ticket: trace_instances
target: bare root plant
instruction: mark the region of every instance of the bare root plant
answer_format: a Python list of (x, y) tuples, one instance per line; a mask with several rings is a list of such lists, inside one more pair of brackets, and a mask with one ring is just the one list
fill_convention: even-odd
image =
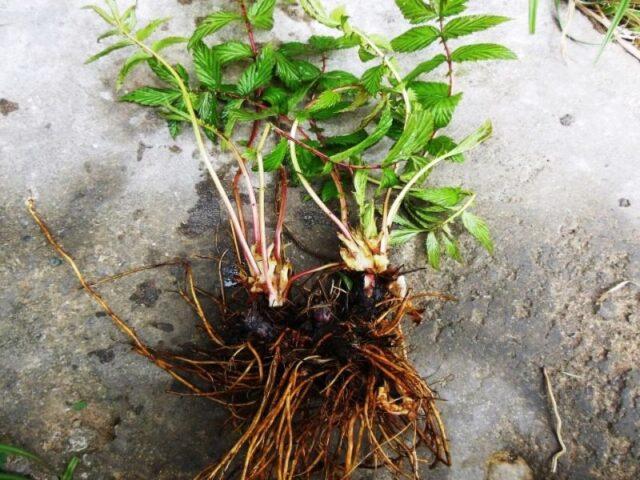
[[(385, 468), (396, 476), (419, 479), (422, 465), (451, 464), (446, 433), (436, 405), (438, 398), (407, 357), (402, 324), (409, 317), (419, 324), (422, 298), (452, 299), (438, 292), (416, 292), (390, 260), (392, 247), (424, 234), (429, 265), (438, 269), (443, 255), (462, 261), (456, 237), (464, 228), (491, 252), (492, 243), (486, 224), (470, 211), (476, 195), (459, 187), (430, 185), (429, 174), (443, 162), (458, 163), (492, 132), (488, 122), (459, 143), (443, 134), (462, 95), (454, 92), (453, 67), (459, 62), (514, 58), (513, 52), (497, 44), (480, 43), (451, 47), (450, 41), (500, 24), (507, 19), (493, 15), (464, 15), (465, 0), (395, 0), (404, 16), (414, 26), (391, 42), (353, 27), (343, 8), (327, 13), (318, 0), (300, 0), (301, 7), (321, 24), (339, 31), (339, 36), (312, 36), (305, 42), (258, 43), (254, 31), (273, 28), (275, 0), (237, 1), (237, 9), (215, 12), (203, 19), (189, 38), (171, 36), (147, 42), (167, 19), (155, 20), (137, 29), (134, 6), (121, 12), (114, 0), (106, 0), (106, 8), (90, 6), (111, 28), (99, 39), (118, 37), (116, 42), (91, 58), (91, 62), (121, 48), (135, 50), (124, 62), (116, 84), (120, 89), (133, 68), (146, 64), (163, 86), (143, 86), (124, 95), (120, 99), (157, 109), (175, 137), (187, 126), (192, 130), (200, 156), (227, 211), (235, 247), (239, 286), (213, 294), (198, 288), (188, 261), (170, 262), (185, 268), (181, 296), (193, 309), (209, 339), (209, 348), (179, 354), (154, 350), (143, 342), (135, 331), (115, 313), (54, 236), (30, 201), (28, 208), (47, 239), (72, 268), (85, 290), (96, 300), (131, 341), (135, 349), (186, 387), (184, 395), (203, 397), (224, 406), (241, 434), (230, 450), (198, 475), (198, 479), (240, 478), (247, 480), (308, 478), (349, 479), (358, 468)], [(340, 262), (327, 263), (299, 273), (286, 255), (283, 239), (288, 190), (292, 184), (300, 187), (333, 223), (341, 243)], [(361, 61), (375, 63), (361, 76), (327, 68), (330, 53), (356, 47)], [(217, 144), (234, 157), (238, 170), (229, 193), (213, 167), (207, 143)], [(414, 52), (439, 42), (442, 51), (403, 75), (392, 52)], [(210, 45), (204, 39), (232, 23), (243, 25), (247, 38)], [(186, 43), (196, 77), (183, 66), (167, 61), (163, 50)], [(274, 231), (268, 231), (265, 197), (269, 177), (277, 190)], [(361, 119), (356, 130), (330, 136), (330, 129), (341, 128), (346, 114)], [(385, 140), (389, 146), (380, 160), (371, 160), (370, 149)], [(444, 67), (445, 82), (419, 81), (420, 76), (434, 73)], [(217, 305), (215, 316), (202, 307), (205, 298)], [(247, 123), (249, 138), (237, 139)], [(231, 65), (243, 67), (234, 78)]]

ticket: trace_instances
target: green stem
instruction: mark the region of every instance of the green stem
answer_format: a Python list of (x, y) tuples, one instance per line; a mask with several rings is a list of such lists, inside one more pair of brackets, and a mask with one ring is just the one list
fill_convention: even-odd
[(141, 49), (153, 57), (167, 69), (175, 80), (181, 92), (192, 127), (201, 159), (209, 173), (229, 215), (240, 244), (250, 268), (254, 274), (259, 274), (259, 268), (246, 239), (243, 234), (238, 218), (226, 194), (226, 192), (215, 170), (207, 152), (194, 108), (190, 98), (190, 94), (181, 77), (175, 70), (171, 64), (155, 51), (140, 41), (133, 35), (126, 30), (124, 25), (118, 22), (118, 27), (121, 33)]

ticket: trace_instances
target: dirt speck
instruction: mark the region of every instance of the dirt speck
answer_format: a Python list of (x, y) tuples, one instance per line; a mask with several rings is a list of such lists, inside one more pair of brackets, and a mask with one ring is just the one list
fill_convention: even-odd
[(560, 121), (561, 125), (565, 126), (569, 126), (573, 124), (575, 120), (573, 116), (570, 114), (566, 114), (560, 118)]
[(96, 350), (89, 352), (88, 356), (95, 356), (101, 362), (99, 363), (105, 364), (110, 362), (114, 360), (115, 356), (115, 352), (110, 348), (106, 349), (102, 349)]
[(3, 116), (7, 116), (11, 113), (15, 111), (19, 110), (19, 104), (11, 101), (4, 98), (3, 98), (1, 99), (0, 100), (0, 112)]
[(165, 332), (169, 333), (174, 331), (174, 327), (171, 323), (159, 322), (152, 322), (151, 325), (156, 328), (164, 332)]
[(182, 152), (182, 148), (177, 145), (173, 145), (169, 147), (169, 151), (173, 153), (178, 154)]
[(154, 281), (146, 281), (138, 284), (136, 291), (130, 296), (130, 300), (139, 305), (147, 307), (152, 307), (157, 301), (160, 295), (161, 290), (157, 288)]
[(220, 205), (214, 193), (214, 187), (209, 180), (203, 180), (196, 185), (196, 190), (198, 198), (195, 206), (188, 211), (189, 215), (188, 219), (179, 226), (178, 231), (183, 235), (190, 238), (195, 238), (207, 232), (213, 231), (215, 227), (219, 225), (221, 218)]
[(618, 202), (619, 206), (624, 208), (628, 207), (632, 206), (631, 205), (630, 201), (626, 198), (620, 198)]
[(143, 158), (145, 151), (145, 150), (153, 148), (154, 147), (144, 144), (141, 140), (138, 144), (136, 156), (137, 161), (140, 162)]

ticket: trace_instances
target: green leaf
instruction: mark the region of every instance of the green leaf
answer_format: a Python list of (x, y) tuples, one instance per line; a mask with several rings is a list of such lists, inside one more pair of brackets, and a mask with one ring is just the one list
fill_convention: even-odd
[(395, 172), (393, 168), (382, 168), (382, 175), (380, 181), (379, 190), (393, 187), (399, 184), (400, 180)]
[(363, 207), (366, 201), (368, 178), (368, 172), (364, 169), (359, 169), (355, 171), (353, 176), (354, 192), (354, 198), (357, 204), (361, 207)]
[(314, 49), (316, 53), (325, 53), (334, 50), (352, 48), (359, 45), (358, 40), (353, 36), (346, 35), (341, 37), (323, 36), (319, 36), (313, 35), (308, 40), (309, 45)]
[(445, 234), (440, 235), (440, 241), (444, 246), (446, 254), (452, 259), (458, 262), (462, 263), (462, 257), (459, 248), (455, 239), (451, 239)]
[(360, 220), (365, 238), (375, 238), (377, 235), (377, 228), (375, 220), (375, 205), (373, 201), (369, 202), (365, 202), (365, 204), (360, 207)]
[[(446, 136), (439, 136), (430, 140), (427, 146), (427, 150), (429, 154), (436, 158), (442, 156), (453, 149), (458, 146), (450, 137)], [(447, 159), (453, 162), (461, 163), (465, 160), (463, 154), (459, 154)]]
[(116, 26), (116, 23), (113, 17), (106, 12), (106, 11), (99, 7), (95, 5), (87, 5), (81, 8), (85, 9), (89, 9), (92, 10), (96, 13), (106, 22), (111, 25)]
[(451, 158), (468, 151), (474, 148), (491, 136), (492, 132), (492, 126), (490, 121), (487, 121), (480, 126), (477, 130), (460, 142), (457, 146), (441, 156), (443, 158)]
[(197, 27), (189, 41), (189, 48), (193, 48), (198, 42), (229, 24), (233, 22), (242, 20), (241, 15), (235, 12), (230, 12), (220, 11), (208, 15)]
[(24, 458), (45, 465), (45, 462), (41, 458), (34, 454), (21, 448), (10, 445), (4, 444), (0, 444), (0, 453), (9, 456), (16, 456)]
[(260, 29), (269, 30), (273, 28), (273, 14), (276, 0), (257, 0), (248, 11), (248, 18), (251, 24)]
[(475, 44), (462, 46), (458, 48), (452, 53), (451, 57), (454, 62), (476, 61), (491, 60), (511, 60), (517, 58), (516, 54), (509, 49), (501, 45), (489, 43), (482, 43), (480, 44)]
[(534, 34), (536, 30), (536, 25), (538, 6), (538, 0), (529, 0), (529, 33)]
[(133, 91), (119, 98), (122, 101), (134, 103), (146, 106), (160, 106), (169, 104), (182, 97), (182, 93), (176, 90), (162, 89), (152, 87), (143, 87)]
[(331, 200), (339, 197), (337, 186), (333, 180), (328, 180), (330, 181), (325, 182), (321, 190), (321, 198), (325, 203)]
[(440, 33), (434, 26), (421, 26), (419, 27), (414, 27), (391, 41), (392, 48), (397, 52), (411, 52), (426, 48), (429, 45), (439, 38)]
[(449, 95), (449, 85), (444, 83), (436, 82), (426, 82), (416, 81), (409, 84), (409, 89), (414, 92), (417, 101), (426, 109), (430, 111), (433, 115), (436, 128), (441, 128), (447, 125), (450, 121), (454, 111), (462, 96), (462, 92), (454, 95)]
[(85, 62), (85, 64), (89, 64), (109, 54), (114, 51), (134, 45), (130, 40), (123, 40), (113, 44), (101, 51), (88, 58)]
[(341, 24), (339, 19), (332, 18), (326, 11), (319, 0), (300, 0), (300, 4), (307, 13), (309, 15), (316, 20), (321, 23), (331, 28), (335, 28), (340, 27)]
[(170, 134), (173, 139), (176, 139), (178, 135), (182, 132), (184, 124), (184, 122), (174, 120), (170, 120), (167, 122), (167, 126)]
[(508, 17), (492, 15), (470, 15), (466, 16), (461, 16), (453, 19), (445, 25), (443, 32), (445, 38), (450, 39), (456, 38), (488, 29), (510, 20)]
[(441, 5), (439, 13), (442, 17), (457, 15), (461, 13), (466, 10), (467, 6), (467, 0), (441, 0)]
[(436, 11), (421, 0), (394, 0), (405, 18), (413, 24), (423, 23), (436, 17)]
[(382, 64), (371, 68), (364, 72), (361, 81), (362, 84), (369, 94), (373, 96), (380, 91), (382, 80), (385, 74), (386, 70), (386, 66)]
[(321, 75), (318, 81), (318, 88), (325, 90), (334, 89), (346, 86), (353, 85), (358, 83), (358, 78), (354, 75), (345, 71), (336, 70), (325, 73)]
[(189, 40), (186, 37), (172, 36), (161, 39), (157, 41), (152, 44), (151, 49), (155, 52), (159, 52), (169, 47), (178, 44), (185, 43)]
[(287, 109), (287, 102), (289, 95), (287, 91), (281, 88), (271, 86), (266, 88), (262, 95), (261, 99), (268, 104), (273, 107), (277, 107), (282, 113), (286, 113)]
[(152, 56), (142, 51), (138, 51), (126, 59), (118, 75), (116, 82), (116, 89), (120, 90), (129, 74), (133, 71), (133, 69), (141, 63), (149, 60)]
[(275, 64), (275, 57), (273, 49), (267, 45), (262, 50), (256, 61), (245, 70), (238, 81), (237, 90), (239, 94), (245, 96), (268, 83), (272, 77)]
[(341, 152), (331, 156), (331, 160), (334, 162), (340, 162), (345, 160), (352, 156), (357, 155), (370, 148), (377, 143), (384, 137), (391, 126), (393, 119), (389, 105), (387, 105), (384, 110), (381, 116), (378, 124), (376, 128), (366, 139), (350, 148)]
[(281, 166), (288, 151), (288, 141), (285, 139), (281, 139), (277, 145), (272, 152), (271, 152), (263, 158), (263, 163), (265, 172), (269, 172), (277, 170)]
[(427, 236), (426, 243), (426, 247), (427, 255), (429, 263), (434, 269), (439, 270), (440, 268), (440, 245), (438, 240), (434, 232), (429, 232)]
[(219, 126), (219, 118), (217, 108), (218, 104), (216, 98), (212, 93), (208, 91), (200, 94), (198, 108), (198, 115), (206, 124), (214, 126)]
[(403, 80), (408, 83), (412, 81), (419, 76), (423, 74), (428, 73), (434, 70), (442, 64), (446, 62), (446, 56), (442, 54), (438, 54), (430, 60), (423, 62), (417, 65)]
[(411, 229), (397, 229), (392, 231), (390, 235), (390, 245), (395, 246), (401, 245), (407, 242), (413, 238), (424, 231), (421, 229)]
[(321, 93), (310, 105), (307, 110), (311, 112), (316, 112), (327, 109), (333, 107), (341, 101), (341, 95), (338, 93), (331, 90), (328, 90)]
[(598, 54), (596, 58), (596, 63), (604, 51), (606, 45), (610, 42), (613, 37), (615, 31), (618, 27), (622, 19), (626, 13), (628, 9), (630, 4), (630, 0), (620, 0), (620, 1), (616, 8), (616, 12), (609, 26), (605, 37), (599, 49)]
[(80, 411), (86, 408), (87, 407), (87, 403), (85, 400), (81, 400), (76, 402), (70, 407), (75, 411)]
[(464, 226), (471, 235), (491, 254), (494, 252), (494, 247), (489, 230), (485, 222), (480, 218), (467, 211), (462, 213), (462, 221)]
[(463, 196), (463, 193), (461, 189), (456, 187), (442, 187), (438, 188), (430, 188), (410, 191), (410, 196), (414, 198), (429, 202), (438, 205), (445, 207), (452, 207), (458, 204)]
[(28, 477), (22, 476), (23, 475), (18, 475), (7, 473), (0, 472), (0, 480), (32, 480)]
[(168, 22), (170, 18), (163, 18), (161, 19), (157, 19), (151, 22), (146, 26), (135, 33), (135, 36), (138, 41), (143, 41), (153, 34), (158, 27)]
[(80, 462), (79, 458), (73, 456), (67, 465), (67, 466), (60, 480), (73, 480), (75, 470)]
[(215, 89), (220, 85), (222, 78), (221, 65), (213, 50), (202, 42), (198, 42), (193, 48), (192, 52), (196, 74), (201, 83), (210, 88)]
[[(164, 65), (154, 58), (148, 59), (148, 63), (152, 71), (163, 81), (171, 85), (178, 87), (178, 81), (168, 69)], [(189, 84), (189, 76), (185, 68), (181, 64), (177, 64), (173, 66), (173, 67), (181, 78), (184, 84), (187, 85)]]
[(402, 133), (383, 161), (382, 165), (388, 165), (395, 162), (406, 159), (415, 153), (424, 149), (434, 130), (434, 122), (433, 115), (428, 111), (415, 108), (412, 112)]
[(223, 65), (240, 60), (251, 58), (253, 55), (250, 45), (241, 42), (233, 41), (229, 41), (212, 47), (214, 53), (221, 65)]
[(325, 138), (324, 145), (327, 147), (349, 147), (358, 144), (364, 140), (369, 136), (365, 130), (358, 130), (349, 134), (330, 137)]

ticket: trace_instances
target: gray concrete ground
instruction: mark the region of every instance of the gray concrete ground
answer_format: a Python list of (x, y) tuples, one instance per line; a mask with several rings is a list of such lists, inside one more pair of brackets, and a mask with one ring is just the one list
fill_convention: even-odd
[[(565, 59), (561, 56), (558, 31), (547, 11), (542, 12), (537, 36), (527, 35), (525, 2), (490, 0), (471, 3), (475, 9), (512, 16), (514, 21), (483, 36), (507, 44), (521, 56), (518, 62), (462, 66), (457, 71), (456, 85), (466, 93), (450, 130), (460, 136), (490, 117), (496, 134), (462, 166), (449, 165), (440, 176), (479, 191), (478, 211), (490, 221), (498, 247), (493, 259), (469, 243), (466, 265), (448, 265), (443, 273), (423, 272), (413, 277), (420, 287), (443, 290), (459, 297), (459, 303), (431, 304), (422, 326), (408, 330), (413, 359), (447, 401), (441, 404), (452, 442), (454, 466), (425, 473), (425, 478), (463, 480), (483, 478), (486, 462), (496, 450), (508, 450), (525, 458), (539, 479), (549, 478), (549, 459), (558, 447), (540, 368), (549, 368), (563, 421), (568, 453), (560, 459), (557, 479), (632, 479), (640, 477), (638, 330), (640, 300), (638, 286), (628, 285), (597, 300), (610, 288), (625, 280), (640, 280), (639, 244), (640, 208), (640, 97), (637, 86), (640, 64), (616, 46), (608, 47), (600, 62), (594, 67), (595, 47), (569, 42)], [(217, 201), (205, 187), (189, 134), (172, 142), (161, 122), (138, 108), (113, 102), (114, 60), (84, 67), (81, 62), (97, 48), (94, 39), (102, 26), (75, 1), (0, 0), (0, 247), (0, 441), (23, 445), (59, 464), (73, 454), (82, 456), (81, 479), (188, 479), (219, 454), (233, 435), (220, 412), (204, 401), (170, 395), (171, 379), (137, 356), (98, 308), (78, 289), (74, 277), (43, 240), (25, 212), (24, 199), (33, 194), (51, 226), (91, 278), (176, 256), (212, 253), (215, 241), (226, 242)], [(147, 273), (103, 289), (113, 306), (136, 326), (149, 344), (176, 347), (199, 338), (191, 312), (175, 295), (175, 271)], [(172, 15), (171, 32), (186, 33), (195, 19), (222, 2), (198, 0), (139, 0), (140, 18)], [(389, 0), (367, 7), (369, 2), (348, 1), (355, 25), (391, 36), (407, 26)], [(320, 29), (303, 18), (296, 7), (278, 9), (278, 39), (301, 38)], [(292, 226), (309, 243), (328, 228), (306, 203), (293, 205)], [(401, 251), (396, 262), (418, 266), (424, 261), (420, 244)], [(575, 18), (573, 32), (582, 39), (599, 38), (583, 18)], [(211, 283), (212, 267), (202, 263), (198, 270), (204, 283)], [(304, 252), (295, 251), (297, 260), (311, 261)]]

